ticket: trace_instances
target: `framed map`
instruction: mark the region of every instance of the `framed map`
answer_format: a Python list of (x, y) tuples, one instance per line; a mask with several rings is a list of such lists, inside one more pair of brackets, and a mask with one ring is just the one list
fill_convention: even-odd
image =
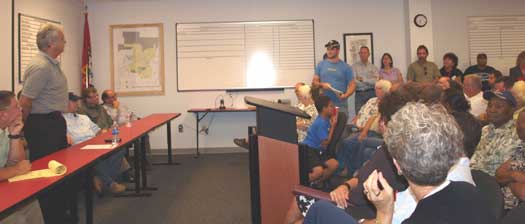
[(155, 24), (110, 25), (111, 77), (111, 83), (113, 90), (122, 96), (151, 95), (164, 95), (164, 76), (163, 23)]
[(370, 54), (372, 65), (374, 62), (374, 58), (373, 37), (373, 33), (348, 33), (343, 35), (344, 39), (344, 54), (345, 60), (347, 64), (351, 65), (359, 60), (359, 51), (362, 46), (366, 46), (370, 49)]
[[(60, 22), (19, 13), (18, 16), (18, 83), (23, 83), (25, 70), (33, 58), (39, 51), (36, 42), (36, 37), (38, 32), (43, 25), (50, 23), (61, 26)], [(61, 61), (61, 56), (56, 60)]]

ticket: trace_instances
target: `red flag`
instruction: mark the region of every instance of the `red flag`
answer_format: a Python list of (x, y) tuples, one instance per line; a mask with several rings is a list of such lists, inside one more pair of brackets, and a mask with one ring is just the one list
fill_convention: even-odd
[(81, 85), (81, 89), (84, 89), (93, 86), (93, 75), (92, 70), (91, 51), (90, 34), (89, 30), (88, 17), (87, 11), (85, 14), (84, 35), (83, 44), (82, 61), (82, 65), (81, 72), (82, 76)]

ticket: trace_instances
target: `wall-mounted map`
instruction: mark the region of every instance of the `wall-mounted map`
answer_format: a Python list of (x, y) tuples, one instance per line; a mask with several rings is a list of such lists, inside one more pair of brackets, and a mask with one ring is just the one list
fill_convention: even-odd
[(112, 88), (122, 96), (131, 95), (160, 95), (164, 94), (164, 75), (163, 40), (163, 24), (157, 24), (110, 25), (111, 54), (111, 74)]

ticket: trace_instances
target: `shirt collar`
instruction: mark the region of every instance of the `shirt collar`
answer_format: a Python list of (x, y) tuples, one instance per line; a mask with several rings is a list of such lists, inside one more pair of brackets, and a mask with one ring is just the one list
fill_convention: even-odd
[(488, 126), (490, 129), (495, 130), (512, 129), (513, 129), (512, 127), (515, 121), (512, 119), (509, 120), (509, 121), (502, 126), (498, 128), (496, 128), (491, 122)]
[(44, 57), (52, 63), (52, 64), (59, 65), (60, 62), (57, 60), (53, 58), (46, 53), (42, 51), (39, 51), (39, 54)]
[(450, 184), (450, 181), (449, 180), (445, 180), (442, 184), (437, 187), (428, 194), (424, 196), (426, 197), (422, 198), (425, 199), (442, 190)]

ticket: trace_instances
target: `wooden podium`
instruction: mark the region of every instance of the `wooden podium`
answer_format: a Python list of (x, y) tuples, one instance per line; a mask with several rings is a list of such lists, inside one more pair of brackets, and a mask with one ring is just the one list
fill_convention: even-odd
[(251, 202), (252, 224), (268, 224), (283, 223), (285, 219), (286, 213), (294, 197), (292, 193), (293, 187), (301, 183), (302, 177), (300, 167), (300, 156), (297, 142), (296, 117), (311, 118), (308, 114), (294, 107), (276, 103), (252, 97), (245, 97), (245, 102), (250, 105), (256, 106), (256, 131), (249, 130), (250, 154), (249, 152), (250, 170)]

